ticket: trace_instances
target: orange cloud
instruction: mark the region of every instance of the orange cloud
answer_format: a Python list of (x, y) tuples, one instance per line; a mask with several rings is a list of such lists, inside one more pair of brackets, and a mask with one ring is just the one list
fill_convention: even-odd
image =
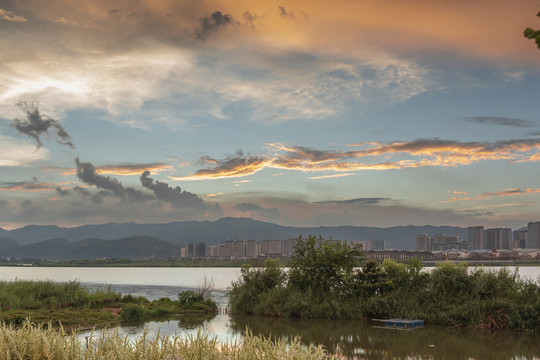
[[(298, 146), (290, 146), (279, 143), (269, 143), (265, 146), (275, 152), (272, 156), (250, 156), (244, 157), (241, 152), (235, 156), (219, 161), (205, 157), (200, 162), (214, 164), (213, 168), (202, 169), (191, 175), (182, 177), (169, 177), (174, 180), (198, 180), (217, 179), (231, 177), (242, 177), (251, 175), (265, 168), (272, 168), (294, 170), (305, 172), (316, 172), (323, 171), (346, 172), (365, 170), (383, 170), (413, 168), (430, 166), (453, 167), (471, 164), (482, 161), (502, 160), (511, 161), (516, 160), (527, 161), (536, 157), (540, 148), (540, 139), (522, 139), (491, 142), (464, 142), (436, 139), (419, 139), (409, 142), (396, 142), (385, 144), (375, 142), (347, 145), (360, 147), (364, 149), (344, 151), (319, 150)], [(340, 175), (329, 175), (336, 178)]]
[(178, 177), (171, 176), (170, 179), (175, 180), (189, 181), (198, 180), (218, 179), (236, 177), (242, 177), (251, 175), (261, 170), (269, 165), (270, 161), (269, 159), (263, 156), (250, 156), (244, 157), (241, 153), (236, 157), (231, 157), (217, 163), (216, 167), (209, 169), (203, 169), (190, 176)]
[(34, 182), (16, 182), (14, 183), (0, 183), (0, 191), (7, 191), (30, 192), (37, 192), (52, 191), (56, 191), (56, 189), (61, 187), (68, 183), (54, 183), (46, 182), (42, 183)]
[[(170, 171), (174, 168), (170, 165), (162, 163), (149, 163), (147, 164), (127, 164), (109, 165), (98, 167), (96, 169), (96, 173), (100, 175), (136, 176), (141, 175), (145, 171), (150, 171), (152, 174), (166, 171)], [(67, 168), (50, 166), (48, 167), (42, 167), (41, 170), (49, 172), (57, 172), (61, 175), (76, 175), (76, 168)]]
[(319, 179), (336, 178), (349, 176), (353, 175), (357, 175), (354, 173), (345, 173), (343, 174), (337, 174), (318, 176), (314, 177), (310, 177), (307, 179), (315, 180)]

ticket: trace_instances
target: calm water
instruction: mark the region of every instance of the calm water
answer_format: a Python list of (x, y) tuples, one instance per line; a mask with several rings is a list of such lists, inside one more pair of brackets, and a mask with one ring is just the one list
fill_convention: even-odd
[[(287, 339), (298, 336), (307, 344), (311, 343), (322, 344), (331, 351), (338, 352), (360, 359), (540, 359), (540, 334), (478, 331), (432, 326), (411, 331), (389, 330), (374, 327), (375, 323), (364, 321), (297, 320), (220, 315), (199, 315), (158, 322), (151, 322), (138, 326), (126, 326), (121, 328), (122, 333), (129, 336), (139, 336), (145, 328), (151, 336), (156, 334), (186, 336), (201, 331), (222, 341), (240, 341), (243, 333), (247, 327), (255, 334)], [(227, 306), (226, 290), (239, 275), (239, 268), (45, 268), (23, 267), (0, 267), (0, 280), (45, 280), (62, 281), (77, 280), (91, 289), (110, 287), (117, 292), (144, 296), (152, 300), (162, 297), (175, 298), (178, 293), (187, 289), (196, 289), (206, 279), (214, 279), (216, 290), (214, 297), (221, 306)], [(524, 267), (518, 269), (520, 276), (537, 281), (540, 275), (540, 267)]]

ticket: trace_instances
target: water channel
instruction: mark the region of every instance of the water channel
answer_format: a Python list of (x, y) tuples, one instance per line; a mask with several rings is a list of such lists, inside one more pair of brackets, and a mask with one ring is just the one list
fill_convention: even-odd
[[(161, 335), (187, 336), (202, 332), (223, 341), (240, 341), (246, 329), (250, 329), (253, 333), (287, 340), (299, 335), (304, 343), (323, 344), (329, 351), (344, 354), (351, 358), (362, 359), (540, 359), (540, 334), (533, 333), (481, 331), (428, 325), (421, 329), (409, 331), (383, 329), (376, 327), (377, 323), (358, 320), (308, 320), (265, 318), (246, 316), (219, 314), (189, 316), (161, 321), (154, 321), (136, 326), (125, 326), (120, 329), (121, 334), (136, 337), (146, 330), (150, 336)], [(240, 273), (239, 268), (70, 268), (28, 267), (0, 267), (0, 280), (43, 280), (64, 281), (77, 280), (90, 289), (109, 288), (120, 293), (146, 297), (151, 300), (166, 297), (173, 299), (183, 290), (195, 289), (207, 279), (212, 279), (215, 284), (215, 300), (224, 308), (227, 304), (227, 289)], [(537, 281), (540, 275), (540, 267), (522, 267), (518, 269), (520, 276)]]

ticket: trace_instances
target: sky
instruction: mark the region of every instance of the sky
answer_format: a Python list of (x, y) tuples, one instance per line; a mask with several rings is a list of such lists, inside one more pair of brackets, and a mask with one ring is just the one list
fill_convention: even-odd
[(193, 220), (215, 220), (225, 216), (246, 217), (290, 226), (357, 226), (442, 225), (520, 228), (540, 219), (540, 49), (522, 34), (526, 27), (540, 29), (539, 0), (506, 1), (336, 0), (331, 2), (296, 0), (198, 0), (47, 0), (0, 0), (0, 228), (13, 229), (30, 224), (72, 226), (118, 222), (157, 223)]

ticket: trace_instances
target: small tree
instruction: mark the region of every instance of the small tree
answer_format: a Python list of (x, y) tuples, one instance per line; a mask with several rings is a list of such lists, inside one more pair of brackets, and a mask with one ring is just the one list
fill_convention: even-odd
[(349, 246), (346, 242), (327, 240), (321, 237), (317, 238), (310, 235), (307, 239), (303, 239), (300, 235), (296, 242), (290, 264), (289, 283), (292, 287), (302, 291), (306, 291), (316, 296), (324, 296), (329, 293), (337, 295), (342, 295), (348, 292), (347, 288), (351, 283), (354, 272), (354, 268), (360, 265), (364, 258), (360, 245), (356, 244)]
[[(536, 43), (538, 48), (540, 49), (540, 30), (535, 30), (531, 28), (527, 27), (524, 31), (524, 35), (526, 38), (535, 40)], [(540, 17), (540, 12), (536, 15), (539, 17)]]

